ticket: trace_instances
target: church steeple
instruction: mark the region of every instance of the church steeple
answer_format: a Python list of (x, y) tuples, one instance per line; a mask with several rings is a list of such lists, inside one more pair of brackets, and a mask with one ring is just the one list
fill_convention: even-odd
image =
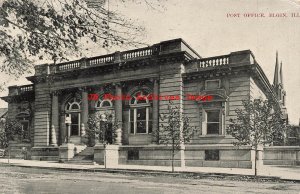
[(273, 85), (275, 89), (279, 84), (279, 78), (280, 80), (279, 72), (279, 68), (278, 55), (278, 51), (276, 51), (276, 56), (275, 69), (274, 76)]
[(283, 86), (283, 72), (282, 68), (283, 65), (282, 60), (279, 67), (278, 52), (277, 50), (276, 52), (276, 57), (275, 68), (273, 84), (273, 88), (276, 95), (278, 101), (283, 112), (283, 115), (286, 121), (288, 122), (287, 111), (285, 105), (286, 97), (286, 93)]
[(282, 61), (281, 61), (279, 75), (279, 80), (280, 78), (279, 83), (280, 84), (281, 84), (283, 90), (283, 79), (282, 66)]
[(276, 51), (276, 55), (275, 70), (274, 74), (273, 87), (276, 94), (277, 98), (282, 106), (285, 106), (285, 98), (286, 92), (284, 91), (283, 84), (283, 76), (282, 65), (283, 67), (282, 60), (279, 67), (278, 52), (279, 51)]

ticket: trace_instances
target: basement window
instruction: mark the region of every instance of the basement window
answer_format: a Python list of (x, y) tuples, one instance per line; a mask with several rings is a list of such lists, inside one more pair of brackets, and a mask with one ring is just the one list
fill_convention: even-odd
[(139, 160), (139, 150), (128, 150), (128, 158), (127, 156), (128, 160)]
[(210, 161), (218, 161), (219, 159), (219, 150), (205, 150), (205, 160)]

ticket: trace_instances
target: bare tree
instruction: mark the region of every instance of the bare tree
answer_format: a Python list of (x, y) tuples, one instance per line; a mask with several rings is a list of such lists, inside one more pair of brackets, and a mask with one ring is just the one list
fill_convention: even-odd
[(227, 129), (228, 133), (234, 137), (239, 141), (234, 143), (236, 146), (245, 145), (249, 145), (254, 147), (255, 153), (255, 177), (257, 174), (257, 154), (258, 146), (262, 145), (271, 144), (277, 139), (282, 139), (286, 130), (287, 126), (283, 119), (281, 111), (278, 105), (274, 102), (266, 100), (264, 101), (260, 99), (256, 99), (252, 101), (243, 101), (243, 109), (236, 109), (237, 117), (236, 119), (231, 119), (230, 121), (231, 123)]
[(160, 143), (163, 143), (167, 145), (172, 145), (171, 156), (172, 168), (172, 172), (174, 172), (174, 163), (175, 151), (180, 149), (180, 146), (185, 143), (190, 142), (195, 130), (195, 127), (190, 126), (190, 119), (184, 115), (183, 114), (178, 107), (173, 105), (172, 101), (169, 101), (168, 110), (168, 111), (169, 112), (160, 114), (160, 117), (163, 122), (165, 121), (165, 123), (162, 123), (159, 130), (160, 134)]
[[(89, 49), (84, 47), (87, 43), (100, 46), (105, 49), (115, 46), (126, 47), (130, 46), (135, 47), (145, 44), (143, 40), (145, 33), (144, 27), (137, 25), (134, 20), (128, 19), (124, 16), (110, 9), (109, 4), (112, 1), (104, 0), (0, 0), (0, 67), (1, 71), (17, 78), (25, 73), (29, 73), (32, 69), (34, 61), (43, 60), (68, 60), (72, 57), (81, 57), (84, 50)], [(155, 0), (156, 4), (145, 0), (132, 0), (132, 2), (143, 3), (149, 6), (155, 6), (159, 4), (160, 0)], [(126, 1), (123, 0), (113, 1), (122, 5), (126, 5)]]

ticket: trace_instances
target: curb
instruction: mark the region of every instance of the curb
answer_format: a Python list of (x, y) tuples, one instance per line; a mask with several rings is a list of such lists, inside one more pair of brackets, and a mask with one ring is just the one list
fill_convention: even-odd
[(256, 177), (253, 175), (229, 174), (225, 173), (211, 173), (193, 172), (175, 171), (174, 173), (170, 172), (157, 170), (137, 169), (123, 169), (111, 168), (107, 169), (103, 168), (94, 168), (86, 169), (78, 168), (60, 167), (56, 167), (34, 166), (29, 166), (20, 164), (16, 164), (12, 163), (11, 164), (5, 163), (0, 163), (0, 165), (7, 166), (14, 166), (27, 168), (44, 169), (49, 169), (63, 171), (74, 171), (93, 172), (116, 173), (124, 174), (128, 174), (135, 175), (133, 174), (146, 175), (152, 175), (169, 176), (178, 177), (182, 176), (187, 178), (190, 177), (196, 177), (200, 179), (205, 178), (209, 178), (232, 179), (238, 179), (243, 180), (247, 177), (247, 180), (253, 180), (257, 179), (257, 180), (266, 182), (269, 181), (275, 182), (284, 181), (298, 183), (300, 183), (300, 180), (288, 179), (283, 179), (279, 177), (275, 176), (258, 176)]

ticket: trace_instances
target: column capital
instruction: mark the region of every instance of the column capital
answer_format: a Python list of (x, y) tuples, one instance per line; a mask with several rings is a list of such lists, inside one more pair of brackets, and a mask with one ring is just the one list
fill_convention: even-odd
[(83, 87), (79, 87), (78, 90), (82, 92), (86, 92), (90, 91), (90, 88), (87, 86), (81, 86)]
[(149, 81), (152, 83), (159, 83), (159, 77), (155, 77), (153, 78), (149, 78)]
[(103, 91), (105, 92), (103, 93), (111, 93), (114, 85), (112, 84), (103, 84), (105, 85), (101, 85), (100, 89)]
[(62, 90), (54, 90), (56, 91), (52, 91), (50, 92), (52, 96), (57, 96), (62, 94)]
[(112, 83), (113, 86), (118, 87), (122, 87), (123, 85), (123, 83), (121, 82), (116, 82)]

